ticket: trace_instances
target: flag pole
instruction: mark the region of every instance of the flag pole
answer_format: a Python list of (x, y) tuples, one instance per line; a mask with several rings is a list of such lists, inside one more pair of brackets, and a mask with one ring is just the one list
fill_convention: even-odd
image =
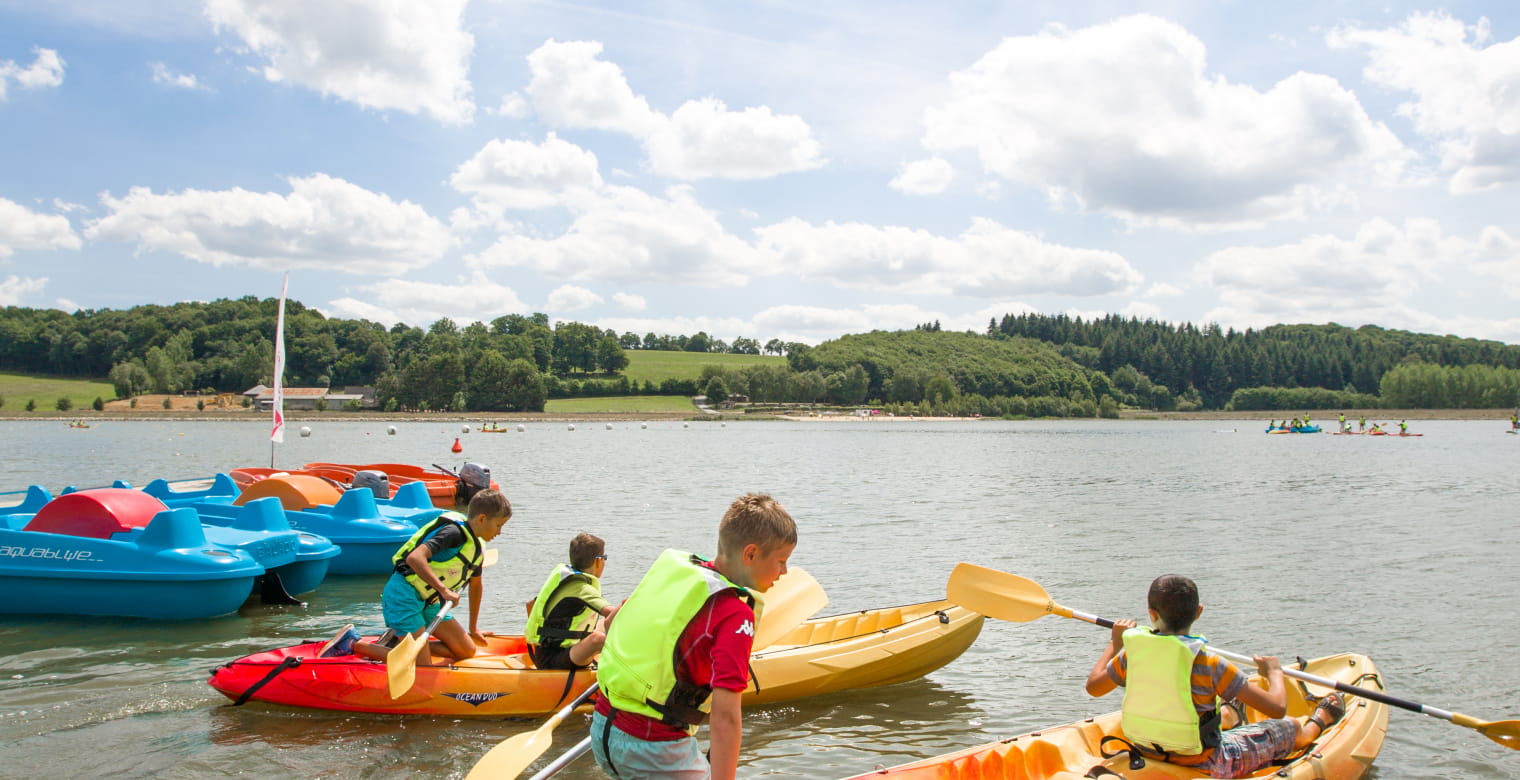
[(283, 391), (283, 372), (285, 357), (283, 327), (289, 275), (288, 270), (284, 276), (278, 308), (274, 352), (272, 403), (273, 415), (271, 437), (271, 448), (270, 469), (275, 468), (275, 444), (284, 442)]

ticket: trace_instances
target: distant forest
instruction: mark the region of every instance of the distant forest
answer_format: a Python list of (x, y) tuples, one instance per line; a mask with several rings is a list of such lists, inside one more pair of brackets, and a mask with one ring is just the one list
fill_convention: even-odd
[[(691, 336), (620, 333), (577, 322), (551, 323), (545, 314), (511, 315), (461, 326), (446, 318), (423, 328), (326, 317), (294, 300), (286, 303), (287, 386), (374, 386), (383, 409), (541, 410), (547, 397), (640, 394), (707, 395), (716, 402), (739, 394), (754, 402), (872, 404), (900, 413), (999, 416), (1116, 416), (1120, 408), (1290, 411), (1333, 408), (1502, 408), (1520, 405), (1520, 347), (1492, 341), (1420, 334), (1371, 326), (1281, 325), (1243, 331), (1112, 316), (1088, 320), (1060, 315), (1010, 315), (990, 321), (985, 333), (943, 331), (935, 322), (911, 330), (847, 335), (816, 346), (741, 338), (728, 343), (700, 332)], [(123, 398), (143, 393), (238, 392), (271, 380), (277, 300), (249, 298), (74, 312), (16, 307), (0, 308), (0, 370), (71, 377), (108, 378)], [(704, 367), (700, 377), (640, 383), (623, 376), (628, 350), (786, 355), (786, 366)]]

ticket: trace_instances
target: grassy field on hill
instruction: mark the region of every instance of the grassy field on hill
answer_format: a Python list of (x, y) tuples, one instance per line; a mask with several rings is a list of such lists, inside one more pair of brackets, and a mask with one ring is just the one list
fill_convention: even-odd
[(690, 398), (681, 396), (613, 396), (606, 397), (550, 399), (546, 402), (545, 413), (552, 414), (631, 413), (646, 412), (697, 412)]
[(58, 378), (9, 373), (0, 373), (0, 398), (4, 398), (4, 405), (0, 410), (8, 414), (23, 413), (29, 399), (36, 402), (36, 411), (57, 414), (56, 404), (59, 398), (66, 397), (71, 400), (74, 411), (89, 410), (95, 398), (99, 397), (108, 401), (115, 397), (115, 389), (109, 382)]
[(651, 381), (657, 384), (666, 379), (696, 379), (700, 377), (704, 365), (717, 365), (731, 370), (753, 365), (786, 365), (786, 359), (781, 356), (748, 355), (713, 353), (702, 353), (650, 350), (626, 350), (630, 363), (623, 373), (632, 381), (640, 382)]

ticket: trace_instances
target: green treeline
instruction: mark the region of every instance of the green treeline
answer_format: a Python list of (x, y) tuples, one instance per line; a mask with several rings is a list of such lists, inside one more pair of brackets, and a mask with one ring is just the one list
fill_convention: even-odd
[[(1369, 325), (1354, 329), (1338, 325), (1277, 325), (1257, 330), (1223, 330), (1216, 326), (1175, 325), (1112, 315), (1087, 321), (1075, 317), (1013, 314), (988, 324), (992, 338), (1028, 337), (1050, 342), (1080, 362), (1108, 373), (1129, 365), (1159, 385), (1197, 394), (1205, 408), (1272, 409), (1364, 407), (1371, 397), (1376, 405), (1393, 408), (1502, 408), (1520, 403), (1508, 373), (1478, 369), (1520, 369), (1520, 347), (1495, 341), (1412, 333)], [(1443, 371), (1415, 370), (1473, 368), (1472, 377), (1459, 382)], [(1336, 391), (1333, 395), (1293, 392), (1309, 388)], [(1389, 378), (1399, 378), (1392, 395), (1383, 386)], [(1335, 399), (1335, 403), (1307, 402), (1311, 399)]]
[[(1116, 416), (1122, 407), (1164, 410), (1221, 409), (1275, 411), (1336, 408), (1499, 408), (1520, 405), (1520, 347), (1499, 342), (1411, 333), (1372, 326), (1288, 325), (1241, 331), (1111, 316), (1088, 320), (1060, 315), (1022, 314), (992, 320), (985, 333), (942, 331), (936, 322), (905, 331), (847, 335), (816, 346), (738, 338), (729, 344), (704, 334), (674, 336), (612, 332), (574, 321), (551, 324), (546, 314), (509, 315), (460, 327), (447, 318), (423, 328), (327, 317), (291, 300), (286, 311), (287, 386), (373, 386), (383, 408), (394, 410), (540, 410), (549, 397), (644, 394), (708, 395), (714, 401), (741, 395), (754, 402), (872, 404), (897, 413), (1002, 416)], [(108, 379), (121, 397), (192, 390), (238, 392), (271, 380), (277, 300), (249, 298), (74, 312), (16, 307), (0, 308), (0, 370)], [(631, 348), (711, 353), (786, 354), (787, 366), (705, 367), (700, 377), (638, 383), (623, 375)]]

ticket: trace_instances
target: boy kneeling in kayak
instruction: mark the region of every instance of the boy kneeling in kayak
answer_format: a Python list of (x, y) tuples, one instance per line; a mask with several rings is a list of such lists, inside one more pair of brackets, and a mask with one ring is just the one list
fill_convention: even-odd
[[(398, 636), (406, 633), (420, 635), (437, 615), (444, 603), (457, 605), (461, 597), (458, 590), (469, 584), (469, 633), (447, 614), (432, 634), (455, 660), (470, 658), (476, 653), (476, 641), (486, 643), (476, 626), (483, 593), (481, 573), (486, 543), (495, 538), (512, 515), (511, 503), (499, 491), (487, 489), (474, 494), (468, 505), (468, 518), (456, 512), (445, 512), (422, 528), (392, 556), (396, 567), (382, 591), (382, 607), (387, 627)], [(390, 649), (382, 644), (355, 642), (353, 653), (377, 660), (384, 660)]]
[(595, 626), (598, 616), (606, 617), (609, 625), (617, 609), (602, 596), (599, 579), (606, 567), (605, 541), (589, 533), (580, 533), (569, 544), (569, 563), (557, 565), (536, 597), (528, 602), (529, 616), (525, 633), (534, 665), (540, 669), (584, 669), (600, 653), (605, 641), (605, 626), (600, 631)]
[[(731, 780), (735, 777), (741, 740), (741, 696), (749, 681), (748, 667), (757, 616), (753, 591), (765, 593), (784, 572), (797, 540), (795, 523), (785, 509), (768, 495), (748, 494), (732, 502), (719, 525), (717, 558), (710, 562), (685, 552), (665, 550), (617, 613), (616, 624), (609, 629), (598, 671), (601, 692), (593, 718), (590, 741), (597, 761), (607, 776), (624, 780), (663, 778)], [(693, 734), (710, 715), (710, 760), (704, 756)]]
[[(1110, 642), (1091, 671), (1085, 687), (1090, 695), (1101, 696), (1120, 686), (1126, 687), (1121, 718), (1123, 737), (1144, 756), (1198, 769), (1214, 778), (1239, 778), (1308, 746), (1344, 714), (1339, 695), (1332, 692), (1323, 698), (1308, 719), (1285, 718), (1288, 697), (1278, 657), (1257, 655), (1253, 660), (1268, 686), (1265, 690), (1250, 683), (1234, 664), (1208, 651), (1203, 637), (1187, 635), (1202, 610), (1194, 581), (1179, 575), (1165, 575), (1152, 582), (1148, 595), (1148, 612), (1155, 629), (1137, 628), (1134, 620), (1115, 620)], [(1237, 700), (1267, 715), (1272, 719), (1222, 730), (1219, 702)]]

